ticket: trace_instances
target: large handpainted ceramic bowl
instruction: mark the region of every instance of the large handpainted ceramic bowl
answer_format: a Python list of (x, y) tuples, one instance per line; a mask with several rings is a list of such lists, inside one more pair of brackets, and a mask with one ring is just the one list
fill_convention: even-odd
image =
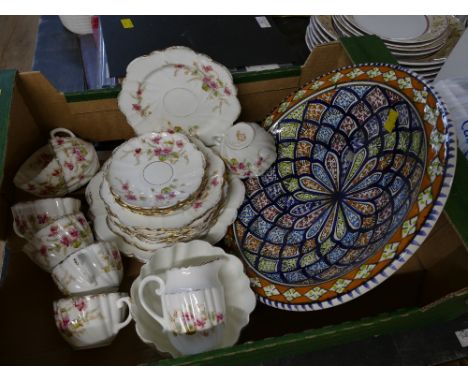
[(322, 76), (285, 100), (265, 121), (264, 125), (276, 138), (277, 160), (263, 176), (245, 180), (246, 196), (234, 226), (234, 233), (253, 287), (262, 302), (283, 309), (303, 311), (327, 308), (350, 300), (366, 292), (394, 273), (417, 249), (439, 217), (451, 186), (456, 158), (456, 146), (453, 128), (449, 125), (446, 111), (439, 98), (427, 84), (412, 73), (397, 66), (373, 64), (345, 68)]

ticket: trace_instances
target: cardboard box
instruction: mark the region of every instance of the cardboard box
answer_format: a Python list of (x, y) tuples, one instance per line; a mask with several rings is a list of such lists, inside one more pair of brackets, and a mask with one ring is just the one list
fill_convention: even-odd
[[(32, 198), (13, 187), (12, 180), (18, 168), (29, 155), (47, 141), (48, 131), (58, 126), (70, 129), (85, 140), (96, 142), (126, 140), (134, 134), (119, 109), (113, 91), (86, 93), (67, 97), (56, 90), (39, 72), (17, 74), (13, 71), (2, 71), (0, 77), (0, 157), (3, 161), (0, 206), (1, 264), (4, 247), (7, 255), (3, 265), (4, 272), (0, 289), (0, 364), (17, 365), (132, 365), (149, 363), (178, 364), (257, 364), (271, 354), (291, 354), (315, 350), (379, 334), (384, 334), (456, 318), (468, 311), (468, 254), (465, 243), (468, 236), (456, 207), (460, 201), (451, 198), (448, 205), (456, 213), (449, 216), (442, 215), (430, 235), (418, 251), (398, 272), (376, 288), (355, 300), (331, 309), (306, 313), (297, 313), (277, 310), (258, 303), (236, 346), (194, 356), (172, 360), (152, 349), (138, 339), (133, 323), (120, 332), (111, 346), (92, 350), (74, 351), (61, 338), (55, 326), (52, 311), (52, 300), (61, 297), (50, 276), (34, 265), (21, 251), (23, 241), (12, 233), (10, 206), (18, 201)], [(314, 50), (301, 71), (287, 71), (285, 77), (274, 73), (261, 73), (238, 84), (239, 96), (242, 106), (241, 120), (260, 122), (285, 97), (296, 90), (299, 86), (321, 74), (350, 63), (352, 55), (338, 43), (321, 46)], [(120, 290), (127, 292), (141, 265), (134, 260), (125, 259), (125, 276)], [(465, 198), (466, 174), (457, 172), (454, 187), (457, 197)], [(72, 195), (83, 198), (83, 189)]]

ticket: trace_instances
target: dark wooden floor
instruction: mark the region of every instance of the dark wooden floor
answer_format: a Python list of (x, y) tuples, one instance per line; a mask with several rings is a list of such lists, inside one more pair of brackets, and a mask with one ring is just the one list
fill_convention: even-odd
[(31, 70), (34, 54), (39, 16), (0, 16), (0, 69), (12, 68), (21, 71), (27, 71)]

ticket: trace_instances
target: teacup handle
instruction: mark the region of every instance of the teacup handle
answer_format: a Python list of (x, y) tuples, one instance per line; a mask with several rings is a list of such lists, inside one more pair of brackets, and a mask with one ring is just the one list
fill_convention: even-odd
[(116, 302), (116, 304), (118, 308), (122, 308), (125, 303), (128, 307), (128, 316), (123, 322), (115, 324), (114, 330), (116, 334), (118, 332), (130, 323), (132, 319), (131, 310), (131, 304), (130, 299), (127, 295), (127, 297), (123, 297), (118, 299)]
[(75, 134), (71, 131), (67, 129), (63, 128), (54, 128), (50, 133), (51, 138), (54, 138), (57, 133), (61, 133), (66, 134), (71, 137), (75, 137)]
[(162, 305), (163, 316), (158, 315), (154, 310), (150, 308), (144, 299), (143, 292), (146, 285), (150, 282), (156, 282), (159, 284), (159, 288), (155, 289), (154, 291), (156, 295), (162, 296), (165, 288), (165, 282), (159, 277), (155, 275), (149, 275), (143, 279), (139, 286), (138, 291), (138, 295), (140, 300), (143, 307), (149, 315), (153, 318), (162, 326), (164, 330), (170, 330), (169, 326), (166, 319), (167, 317), (166, 309), (162, 300), (161, 307)]
[(13, 223), (13, 229), (16, 234), (17, 235), (22, 238), (25, 238), (25, 236), (20, 233), (16, 226), (16, 222), (14, 220)]

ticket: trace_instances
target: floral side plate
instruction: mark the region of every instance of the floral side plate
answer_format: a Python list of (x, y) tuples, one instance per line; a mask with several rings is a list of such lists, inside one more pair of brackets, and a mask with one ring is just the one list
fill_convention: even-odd
[[(117, 217), (130, 228), (135, 229), (145, 228), (149, 230), (156, 230), (161, 228), (172, 229), (180, 228), (188, 225), (192, 222), (204, 215), (214, 208), (220, 203), (222, 196), (222, 191), (225, 180), (225, 165), (221, 158), (214, 153), (212, 149), (206, 147), (198, 139), (191, 137), (193, 142), (204, 155), (207, 162), (206, 173), (207, 178), (204, 187), (198, 195), (193, 199), (191, 203), (178, 208), (167, 210), (161, 210), (160, 213), (153, 213), (150, 215), (144, 215), (136, 213), (117, 203), (110, 192), (109, 185), (107, 182), (101, 182), (100, 189), (101, 197), (110, 213)], [(103, 171), (105, 173), (108, 163), (103, 164)]]
[(281, 309), (300, 311), (323, 309), (346, 302), (370, 290), (395, 272), (415, 251), (426, 237), (440, 215), (450, 190), (456, 161), (456, 144), (453, 126), (449, 124), (446, 109), (431, 87), (412, 72), (397, 66), (381, 64), (366, 64), (341, 69), (322, 76), (285, 100), (264, 122), (264, 127), (275, 135), (278, 160), (263, 176), (245, 180), (246, 197), (234, 225), (234, 234), (254, 290), (262, 302)]
[[(187, 243), (182, 243), (157, 251), (157, 256), (152, 257), (150, 261), (141, 268), (140, 274), (133, 283), (131, 289), (131, 296), (132, 300), (131, 313), (136, 323), (136, 331), (142, 341), (162, 352), (169, 353), (174, 357), (181, 357), (181, 352), (177, 350), (173, 343), (172, 333), (163, 332), (162, 328), (142, 307), (137, 293), (138, 287), (142, 279), (151, 274), (156, 274), (164, 279), (166, 269), (185, 267), (192, 265), (199, 265), (216, 258), (224, 260), (219, 273), (219, 278), (224, 290), (226, 306), (226, 320), (220, 347), (222, 348), (234, 345), (238, 340), (241, 329), (248, 324), (250, 314), (254, 310), (256, 303), (255, 295), (250, 288), (248, 279), (244, 273), (242, 264), (237, 257), (226, 253), (219, 247), (215, 247), (204, 241), (195, 240)], [(161, 309), (160, 299), (155, 299), (151, 296), (147, 300), (153, 300), (153, 308), (160, 313)], [(187, 347), (195, 346), (199, 338), (192, 335), (193, 339), (185, 338)]]
[(172, 132), (152, 132), (131, 139), (120, 146), (114, 151), (106, 173), (106, 178), (112, 193), (119, 203), (127, 206), (145, 209), (165, 209), (186, 202), (190, 203), (196, 196), (200, 189), (204, 184), (206, 162), (203, 153), (183, 134), (177, 133)]
[(147, 56), (140, 57), (134, 60), (128, 65), (126, 77), (122, 84), (122, 90), (119, 96), (118, 102), (120, 110), (125, 114), (128, 122), (138, 135), (171, 127), (180, 127), (189, 133), (199, 136), (206, 145), (214, 145), (239, 116), (240, 112), (240, 104), (236, 96), (237, 92), (231, 75), (228, 69), (204, 55), (197, 53), (186, 47), (172, 47), (162, 51), (156, 51)]
[[(98, 240), (105, 241), (112, 241), (116, 243), (120, 251), (127, 256), (134, 257), (140, 261), (145, 263), (151, 259), (155, 253), (155, 249), (147, 250), (137, 247), (124, 239), (110, 230), (107, 222), (108, 216), (105, 204), (100, 197), (99, 188), (102, 177), (102, 172), (98, 172), (88, 185), (86, 192), (86, 199), (90, 207), (90, 213), (93, 224), (94, 231)], [(228, 179), (228, 185), (224, 184), (223, 189), (226, 190), (225, 195), (226, 199), (215, 221), (211, 222), (211, 226), (206, 234), (199, 239), (215, 244), (225, 236), (228, 227), (232, 225), (237, 216), (237, 211), (244, 198), (245, 189), (241, 180), (231, 175)]]

